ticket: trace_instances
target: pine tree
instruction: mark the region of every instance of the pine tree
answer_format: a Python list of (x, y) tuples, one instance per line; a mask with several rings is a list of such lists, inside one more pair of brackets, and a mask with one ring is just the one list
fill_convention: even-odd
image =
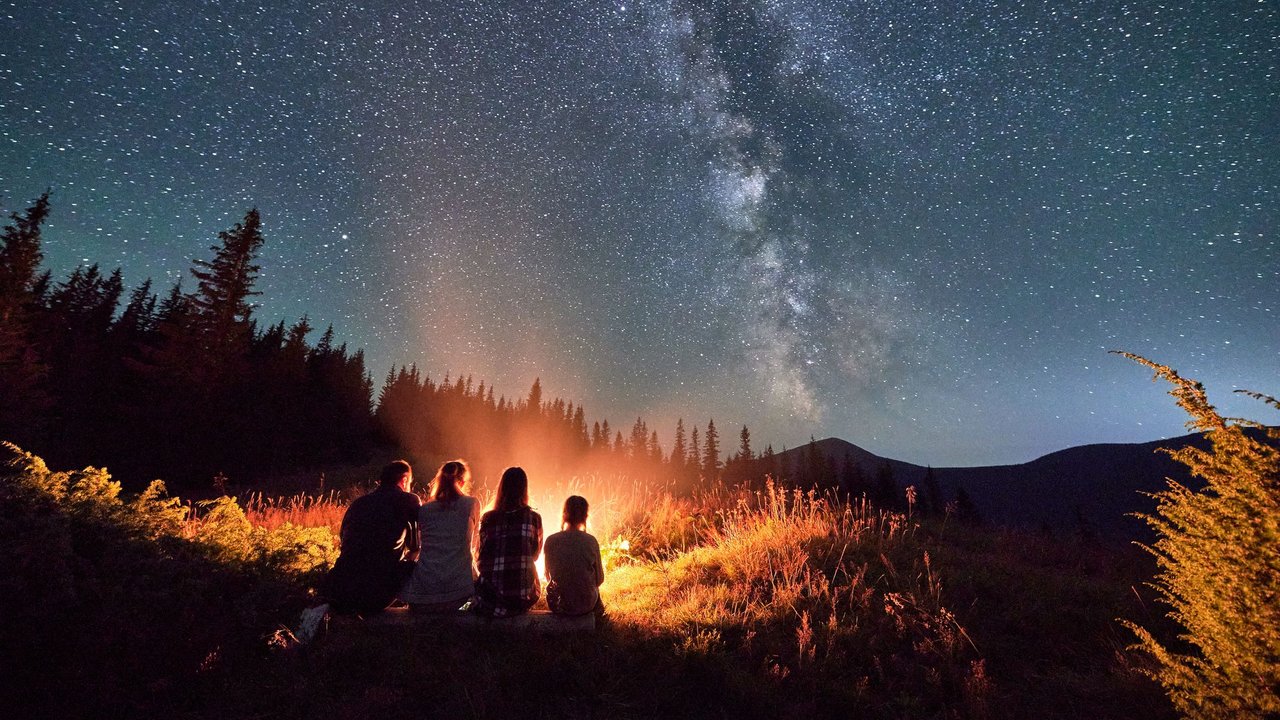
[(629, 447), (629, 456), (632, 461), (646, 460), (649, 454), (648, 441), (649, 434), (647, 427), (640, 417), (637, 417), (630, 432)]
[(692, 479), (696, 479), (696, 476), (699, 474), (702, 462), (702, 454), (700, 444), (699, 430), (696, 425), (691, 432), (691, 436), (688, 467), (688, 472)]
[(589, 450), (591, 446), (591, 440), (588, 433), (585, 416), (585, 410), (580, 404), (574, 411), (572, 421), (574, 441), (576, 446), (575, 450), (579, 453)]
[(763, 469), (763, 473), (776, 481), (779, 477), (778, 459), (770, 443), (762, 454), (761, 458)]
[(129, 345), (141, 342), (143, 338), (153, 330), (156, 319), (155, 315), (158, 298), (151, 292), (152, 282), (149, 277), (144, 283), (133, 291), (127, 304), (113, 328), (113, 332)]
[(718, 477), (721, 466), (719, 456), (719, 443), (718, 434), (712, 418), (708, 425), (704, 439), (703, 464), (702, 469), (704, 478), (715, 481)]
[(811, 434), (809, 443), (805, 447), (799, 481), (805, 485), (813, 486), (819, 483), (822, 472), (823, 457), (813, 436)]
[[(1175, 621), (1185, 630), (1180, 636), (1191, 652), (1161, 644), (1149, 631), (1128, 622), (1139, 639), (1139, 646), (1154, 657), (1159, 667), (1151, 675), (1163, 685), (1177, 709), (1189, 718), (1280, 718), (1280, 430), (1246, 420), (1222, 417), (1208, 400), (1202, 384), (1179, 376), (1174, 370), (1129, 353), (1119, 353), (1155, 371), (1155, 377), (1173, 384), (1170, 394), (1191, 417), (1188, 428), (1203, 433), (1211, 445), (1206, 449), (1190, 446), (1167, 453), (1206, 483), (1199, 493), (1171, 480), (1167, 490), (1154, 494), (1158, 504), (1154, 514), (1141, 516), (1160, 536), (1150, 550), (1160, 567), (1155, 584)], [(1248, 391), (1244, 393), (1280, 410), (1280, 400)]]
[(31, 341), (31, 311), (43, 295), (36, 272), (43, 258), (41, 247), (41, 226), (50, 213), (49, 192), (45, 192), (25, 213), (10, 213), (11, 224), (6, 226), (0, 236), (0, 389), (0, 438), (29, 444), (39, 437), (50, 402), (40, 384), (47, 369)]
[(37, 278), (37, 270), (43, 258), (41, 246), (41, 226), (50, 213), (49, 192), (45, 191), (25, 213), (10, 213), (11, 224), (6, 226), (0, 236), (0, 329), (7, 328), (16, 321), (32, 300)]
[(109, 334), (113, 316), (123, 290), (121, 270), (117, 270), (104, 278), (96, 264), (88, 267), (79, 267), (64, 281), (57, 284), (49, 294), (46, 307), (41, 313), (38, 331), (32, 334), (40, 346), (40, 353), (48, 365), (47, 387), (53, 402), (49, 441), (71, 458), (88, 462), (103, 448), (101, 438), (116, 414), (120, 374), (117, 355)]
[(542, 408), (542, 390), (540, 378), (536, 378), (531, 388), (526, 401), (526, 410), (532, 415), (536, 415), (540, 413)]
[(687, 456), (685, 430), (682, 418), (678, 418), (670, 461), (673, 468), (676, 472), (682, 472)]
[(261, 230), (260, 216), (256, 208), (249, 211), (242, 222), (230, 229), (219, 233), (221, 244), (209, 247), (214, 253), (213, 260), (194, 259), (191, 272), (198, 281), (198, 287), (192, 298), (198, 352), (203, 354), (199, 366), (211, 372), (203, 379), (211, 379), (228, 371), (227, 363), (246, 350), (251, 334), (250, 320), (253, 308), (248, 299), (261, 293), (252, 290), (260, 267), (254, 262), (264, 242)]
[(753, 455), (750, 442), (750, 432), (745, 424), (740, 433), (740, 447), (738, 455), (740, 461), (744, 463), (750, 463), (753, 459)]
[(982, 518), (974, 502), (969, 494), (963, 486), (957, 486), (955, 500), (956, 516), (958, 521), (965, 525), (976, 526), (982, 525)]
[(861, 467), (854, 458), (851, 452), (846, 451), (841, 465), (841, 471), (839, 482), (841, 489), (851, 497), (857, 497), (869, 495), (868, 489), (864, 473)]
[(881, 464), (877, 471), (875, 483), (873, 490), (875, 502), (885, 508), (897, 508), (903, 504), (903, 498), (899, 498), (899, 488), (895, 479), (892, 466), (886, 461)]

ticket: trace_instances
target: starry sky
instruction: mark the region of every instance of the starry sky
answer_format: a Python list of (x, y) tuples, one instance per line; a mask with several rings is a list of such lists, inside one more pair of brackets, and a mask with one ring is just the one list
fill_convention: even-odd
[(1143, 441), (1180, 434), (1184, 418), (1146, 370), (1105, 351), (1137, 351), (1203, 381), (1222, 410), (1277, 423), (1262, 404), (1230, 396), (1238, 386), (1280, 396), (1280, 245), (1280, 9), (1276, 2), (943, 2), (800, 0), (553, 2), (174, 2), (65, 2), (0, 4), (0, 206), (18, 210), (51, 186), (55, 211), (45, 230), (46, 265), (61, 277), (82, 262), (123, 267), (130, 288), (148, 277), (170, 285), (252, 206), (262, 210), (265, 234), (258, 316), (271, 322), (305, 315), (365, 352), (378, 382), (392, 364), (414, 362), (434, 377), (467, 372), (520, 396), (533, 381), (623, 428), (642, 414), (668, 447), (676, 417), (701, 425), (713, 417), (730, 447), (745, 422), (758, 450), (837, 435), (883, 455), (934, 466), (1015, 463), (1079, 443)]

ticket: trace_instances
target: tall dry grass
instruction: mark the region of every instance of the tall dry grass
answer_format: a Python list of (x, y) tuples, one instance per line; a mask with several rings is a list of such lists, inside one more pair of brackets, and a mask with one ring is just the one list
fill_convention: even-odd
[(342, 517), (349, 503), (346, 497), (335, 490), (315, 495), (302, 492), (287, 496), (269, 496), (261, 492), (250, 493), (241, 501), (250, 523), (268, 530), (274, 530), (286, 524), (309, 528), (328, 527), (336, 538), (341, 526)]
[(964, 630), (944, 602), (941, 580), (926, 552), (913, 540), (916, 526), (900, 514), (880, 511), (864, 501), (847, 503), (769, 483), (763, 492), (721, 490), (696, 500), (666, 499), (632, 520), (631, 528), (648, 557), (617, 558), (602, 593), (615, 621), (655, 632), (675, 634), (691, 651), (709, 652), (723, 646), (731, 634), (740, 647), (764, 646), (779, 672), (791, 672), (817, 660), (846, 656), (878, 633), (911, 638), (911, 645), (928, 665), (955, 663), (947, 672), (972, 673), (965, 661), (973, 648)]
[[(554, 532), (565, 496), (578, 493), (591, 502), (590, 530), (600, 539), (607, 570), (603, 593), (609, 620), (596, 636), (549, 641), (539, 635), (493, 636), (441, 629), (440, 637), (393, 628), (335, 636), (319, 648), (321, 669), (280, 666), (274, 687), (292, 702), (306, 705), (314, 692), (335, 693), (363, 708), (371, 682), (393, 696), (434, 702), (451, 688), (431, 685), (417, 672), (391, 678), (351, 677), (350, 655), (365, 653), (397, 668), (409, 653), (416, 663), (455, 666), (471, 698), (488, 698), (494, 683), (515, 690), (500, 707), (542, 706), (562, 700), (566, 677), (584, 679), (571, 690), (619, 716), (843, 716), (935, 718), (1042, 717), (1164, 717), (1157, 688), (1116, 662), (1122, 646), (1107, 641), (1129, 586), (1106, 574), (1047, 561), (1029, 539), (879, 509), (864, 501), (848, 502), (771, 483), (761, 492), (719, 486), (689, 498), (614, 476), (572, 478), (531, 487), (531, 503), (542, 513), (546, 532)], [(316, 497), (255, 498), (247, 503), (254, 527), (338, 526), (346, 503), (341, 494)], [(299, 677), (319, 674), (299, 687)]]

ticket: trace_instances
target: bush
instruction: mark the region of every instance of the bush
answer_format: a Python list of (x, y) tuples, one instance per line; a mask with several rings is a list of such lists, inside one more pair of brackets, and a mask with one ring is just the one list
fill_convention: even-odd
[[(1190, 447), (1168, 453), (1207, 484), (1199, 493), (1170, 480), (1168, 489), (1157, 494), (1156, 514), (1140, 516), (1160, 534), (1151, 551), (1160, 567), (1155, 586), (1172, 609), (1168, 616), (1180, 625), (1187, 648), (1176, 649), (1161, 643), (1148, 631), (1129, 622), (1140, 641), (1139, 646), (1158, 661), (1153, 675), (1164, 687), (1178, 710), (1191, 718), (1260, 718), (1280, 715), (1280, 450), (1276, 445), (1280, 432), (1246, 420), (1222, 417), (1209, 402), (1202, 384), (1179, 376), (1174, 370), (1129, 353), (1120, 353), (1154, 370), (1156, 377), (1174, 385), (1171, 395), (1192, 418), (1187, 427), (1204, 433), (1210, 444), (1208, 449)], [(1246, 393), (1279, 409), (1280, 403), (1268, 396)]]
[(270, 531), (250, 524), (236, 502), (227, 497), (213, 502), (198, 518), (177, 498), (168, 497), (159, 480), (131, 501), (121, 498), (121, 486), (104, 470), (91, 467), (72, 472), (52, 472), (40, 458), (6, 443), (9, 459), (0, 470), (0, 590), (3, 599), (0, 656), (6, 660), (3, 706), (41, 708), (46, 716), (120, 715), (131, 712), (156, 713), (196, 677), (207, 675), (239, 657), (261, 653), (281, 618), (291, 615), (307, 600), (302, 580), (328, 566), (336, 552), (329, 528), (301, 528), (286, 524)]

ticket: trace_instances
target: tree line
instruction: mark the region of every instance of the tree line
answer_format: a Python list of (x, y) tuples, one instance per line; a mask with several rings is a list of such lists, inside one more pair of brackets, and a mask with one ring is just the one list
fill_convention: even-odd
[(313, 344), (306, 339), (313, 329), (305, 316), (292, 324), (261, 325), (253, 315), (258, 253), (263, 245), (260, 214), (254, 209), (231, 228), (219, 234), (210, 259), (194, 259), (189, 276), (158, 292), (150, 279), (126, 294), (120, 268), (106, 273), (96, 264), (79, 267), (57, 282), (49, 270), (42, 270), (41, 227), (51, 210), (47, 192), (23, 213), (13, 213), (0, 238), (0, 388), (0, 437), (37, 449), (61, 463), (105, 465), (136, 481), (161, 476), (185, 483), (220, 475), (252, 477), (325, 463), (359, 461), (369, 452), (374, 430), (369, 412), (371, 389), (362, 351), (335, 344), (332, 326)]
[(714, 420), (686, 435), (683, 419), (677, 423), (673, 448), (664, 452), (656, 430), (639, 417), (629, 428), (613, 427), (607, 419), (588, 422), (584, 406), (544, 396), (537, 380), (523, 398), (495, 397), (495, 385), (464, 376), (434, 380), (413, 366), (392, 367), (377, 393), (362, 350), (335, 343), (332, 325), (313, 343), (309, 318), (266, 325), (255, 316), (259, 254), (265, 242), (257, 209), (219, 235), (208, 259), (193, 259), (188, 276), (161, 290), (150, 279), (127, 291), (119, 268), (106, 273), (98, 264), (81, 266), (59, 281), (43, 268), (41, 229), (52, 209), (48, 192), (23, 211), (11, 213), (0, 237), (0, 425), (0, 438), (35, 449), (61, 465), (105, 465), (133, 481), (162, 476), (189, 490), (218, 476), (246, 481), (338, 463), (362, 463), (384, 445), (424, 460), (460, 456), (537, 465), (559, 472), (605, 472), (664, 479), (686, 492), (704, 480), (748, 480), (759, 468), (744, 426), (738, 453), (723, 454)]
[[(427, 464), (458, 456), (471, 460), (480, 477), (513, 463), (562, 476), (587, 473), (614, 474), (667, 485), (682, 495), (719, 482), (761, 488), (767, 475), (800, 485), (868, 497), (884, 507), (903, 507), (905, 500), (889, 466), (866, 469), (849, 457), (833, 461), (812, 442), (797, 452), (755, 451), (748, 427), (738, 430), (736, 447), (722, 439), (714, 419), (697, 426), (677, 420), (670, 451), (660, 444), (658, 430), (638, 416), (629, 427), (589, 419), (583, 405), (545, 395), (538, 379), (524, 396), (509, 398), (469, 375), (434, 379), (413, 365), (391, 367), (377, 392), (362, 351), (336, 342), (332, 325), (309, 341), (315, 330), (307, 318), (265, 324), (254, 314), (259, 254), (265, 242), (257, 209), (217, 236), (208, 259), (193, 259), (188, 276), (161, 290), (149, 279), (126, 292), (120, 268), (105, 273), (98, 264), (78, 267), (60, 281), (42, 266), (41, 230), (52, 209), (47, 192), (23, 212), (12, 212), (0, 236), (0, 421), (0, 438), (39, 452), (62, 466), (104, 465), (135, 484), (161, 476), (189, 493), (224, 477), (242, 484), (342, 464), (364, 464), (376, 453), (400, 453)], [(937, 511), (945, 505), (936, 484), (927, 478), (918, 496), (919, 509)]]

